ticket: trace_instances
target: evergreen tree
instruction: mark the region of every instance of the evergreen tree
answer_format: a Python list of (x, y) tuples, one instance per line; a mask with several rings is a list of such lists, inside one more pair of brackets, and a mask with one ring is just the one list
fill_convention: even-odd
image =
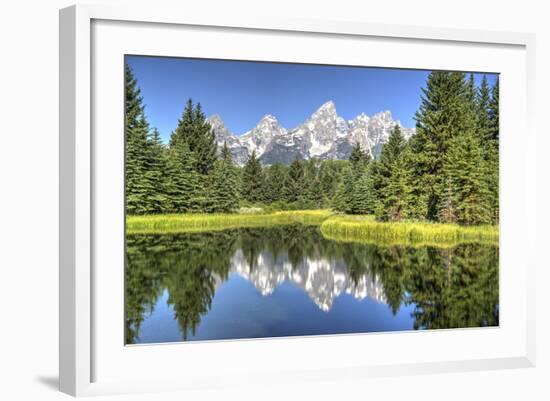
[(264, 187), (264, 178), (262, 168), (259, 160), (256, 156), (255, 149), (248, 159), (243, 169), (242, 176), (242, 181), (241, 185), (243, 198), (250, 202), (256, 202), (263, 201), (264, 197), (263, 191)]
[(355, 211), (359, 214), (371, 214), (375, 212), (378, 199), (374, 183), (375, 173), (378, 162), (376, 161), (372, 161), (367, 165), (366, 170), (360, 177), (355, 184), (354, 191), (354, 200), (352, 201)]
[(458, 136), (452, 140), (445, 158), (444, 168), (445, 196), (440, 208), (440, 216), (442, 220), (452, 222), (453, 216), (458, 223), (466, 225), (487, 224), (491, 222), (490, 201), (486, 178), (487, 174), (487, 165), (480, 143), (480, 139), (471, 131)]
[(284, 164), (280, 163), (275, 163), (269, 167), (264, 170), (265, 176), (265, 187), (264, 191), (265, 195), (265, 200), (268, 202), (276, 202), (284, 200), (284, 191), (285, 177), (287, 172), (287, 168)]
[(475, 130), (475, 120), (471, 100), (471, 87), (469, 90), (464, 73), (437, 71), (429, 74), (426, 84), (422, 91), (421, 105), (415, 116), (416, 122), (416, 134), (411, 138), (412, 163), (411, 175), (414, 179), (412, 197), (414, 204), (413, 216), (432, 220), (438, 220), (444, 191), (444, 182), (443, 167), (445, 156), (453, 139), (461, 135), (469, 133)]
[(490, 91), (486, 76), (484, 75), (480, 86), (476, 94), (475, 103), (475, 108), (477, 128), (479, 136), (480, 136), (482, 145), (487, 145), (491, 139), (490, 128), (489, 106), (490, 102)]
[(410, 183), (408, 166), (406, 162), (405, 152), (406, 142), (401, 132), (400, 126), (396, 124), (387, 142), (384, 146), (381, 153), (380, 158), (376, 171), (376, 176), (372, 178), (378, 182), (372, 184), (376, 189), (378, 200), (375, 210), (376, 217), (382, 220), (398, 221), (406, 217), (410, 214)]
[(320, 189), (321, 183), (319, 173), (319, 166), (321, 162), (317, 158), (313, 158), (303, 164), (305, 164), (304, 170), (303, 189), (302, 194), (299, 200), (300, 202), (299, 208), (309, 209), (313, 209), (321, 207), (323, 200), (323, 194)]
[(492, 220), (492, 224), (498, 224), (499, 218), (499, 81), (498, 77), (491, 91), (490, 99), (488, 103), (488, 145), (486, 155), (488, 174), (488, 184), (489, 188)]
[(201, 189), (199, 185), (199, 176), (195, 169), (196, 163), (195, 154), (189, 150), (187, 143), (175, 141), (173, 146), (169, 147), (166, 169), (167, 180), (166, 185), (166, 194), (169, 205), (168, 210), (173, 213), (184, 213), (188, 212), (199, 211), (198, 201), (197, 200), (201, 195)]
[(336, 193), (333, 200), (333, 208), (338, 211), (349, 214), (353, 214), (357, 210), (354, 206), (355, 182), (355, 176), (353, 173), (352, 168), (348, 166), (343, 170), (341, 179), (338, 185)]
[(130, 67), (125, 64), (125, 135), (126, 139), (125, 176), (125, 188), (126, 212), (129, 214), (145, 214), (148, 210), (147, 194), (151, 193), (152, 189), (150, 180), (146, 176), (148, 164), (148, 139), (149, 125), (145, 116), (143, 102), (137, 82)]
[(195, 107), (193, 120), (195, 128), (196, 142), (197, 142), (195, 147), (190, 147), (191, 150), (196, 152), (197, 156), (197, 168), (199, 173), (204, 174), (208, 174), (212, 169), (216, 160), (217, 146), (215, 134), (210, 125), (206, 120), (206, 117), (199, 102)]
[(363, 151), (359, 143), (355, 143), (349, 158), (353, 171), (359, 175), (361, 175), (364, 170), (368, 164), (370, 160), (370, 153), (367, 151)]
[(148, 184), (147, 191), (145, 195), (146, 213), (156, 214), (165, 212), (169, 207), (168, 198), (166, 194), (166, 188), (167, 178), (165, 173), (167, 161), (167, 155), (166, 150), (163, 145), (158, 130), (154, 129), (150, 134), (148, 140), (147, 157), (145, 179)]
[(284, 197), (287, 202), (295, 202), (299, 200), (302, 196), (305, 188), (304, 173), (304, 167), (302, 162), (296, 157), (289, 167), (287, 173), (285, 177), (284, 188)]
[(172, 134), (170, 141), (170, 147), (175, 146), (180, 142), (185, 142), (190, 151), (195, 153), (196, 170), (201, 174), (205, 175), (212, 169), (216, 158), (217, 147), (214, 133), (210, 126), (207, 122), (200, 103), (194, 106), (191, 98), (187, 102), (181, 117), (178, 121), (178, 125)]
[(489, 117), (489, 130), (490, 136), (493, 140), (498, 141), (499, 139), (499, 79), (498, 77), (495, 83), (491, 90), (491, 95), (488, 107), (489, 111), (488, 113)]
[(239, 191), (238, 174), (232, 160), (232, 157), (225, 142), (221, 153), (222, 157), (216, 161), (210, 176), (210, 182), (208, 194), (208, 204), (209, 206), (207, 211), (212, 212), (232, 212), (239, 208)]

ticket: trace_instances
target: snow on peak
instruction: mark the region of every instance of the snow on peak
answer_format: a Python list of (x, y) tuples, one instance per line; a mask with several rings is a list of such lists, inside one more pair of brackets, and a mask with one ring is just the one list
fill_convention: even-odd
[(325, 159), (347, 159), (353, 146), (358, 143), (373, 156), (377, 156), (388, 139), (395, 124), (399, 124), (405, 137), (408, 138), (414, 134), (416, 130), (403, 127), (399, 121), (393, 120), (392, 112), (388, 110), (379, 112), (370, 117), (366, 113), (361, 113), (351, 120), (347, 121), (337, 114), (336, 107), (333, 101), (329, 100), (320, 106), (304, 123), (289, 131), (282, 127), (275, 116), (271, 114), (264, 115), (253, 129), (240, 136), (236, 136), (228, 131), (219, 115), (210, 116), (208, 120), (216, 133), (219, 144), (227, 141), (236, 162), (242, 166), (253, 150), (264, 164), (271, 164), (278, 162), (289, 163), (296, 158), (307, 159), (314, 157)]

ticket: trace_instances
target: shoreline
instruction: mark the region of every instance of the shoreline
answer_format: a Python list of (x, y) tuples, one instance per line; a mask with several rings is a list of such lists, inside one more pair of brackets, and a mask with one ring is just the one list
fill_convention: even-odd
[(211, 214), (183, 214), (130, 216), (126, 216), (126, 235), (151, 234), (197, 233), (242, 228), (265, 227), (294, 224), (317, 225), (325, 238), (341, 242), (355, 242), (385, 245), (398, 245), (448, 247), (464, 243), (478, 243), (499, 246), (499, 226), (462, 226), (451, 224), (409, 221), (399, 222), (383, 222), (375, 221), (373, 216), (337, 214), (328, 209), (314, 210), (283, 211), (268, 213)]

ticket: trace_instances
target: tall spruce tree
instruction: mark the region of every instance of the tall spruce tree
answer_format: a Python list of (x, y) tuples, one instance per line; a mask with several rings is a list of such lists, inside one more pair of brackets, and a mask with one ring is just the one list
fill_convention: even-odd
[(239, 189), (238, 174), (232, 160), (232, 156), (225, 142), (221, 152), (221, 157), (214, 163), (214, 167), (209, 177), (210, 181), (208, 191), (208, 212), (232, 212), (239, 208)]
[(375, 210), (376, 218), (387, 221), (398, 221), (410, 216), (410, 177), (408, 168), (407, 159), (405, 155), (406, 141), (401, 132), (400, 126), (396, 124), (393, 129), (387, 142), (384, 146), (381, 153), (379, 163), (376, 170), (376, 176), (372, 178), (377, 180), (376, 184), (378, 200)]
[(146, 175), (149, 160), (148, 155), (148, 143), (149, 125), (145, 117), (143, 101), (137, 81), (130, 67), (126, 63), (125, 68), (125, 133), (126, 141), (125, 145), (126, 149), (125, 166), (125, 190), (126, 210), (128, 214), (143, 214), (149, 211), (147, 196), (152, 192), (152, 184), (150, 180)]
[(285, 177), (287, 172), (287, 168), (284, 164), (280, 163), (276, 163), (263, 170), (265, 173), (265, 187), (264, 191), (265, 195), (265, 200), (268, 202), (276, 202), (284, 200), (284, 191)]
[(305, 178), (303, 162), (297, 158), (295, 158), (289, 167), (286, 174), (284, 184), (284, 197), (287, 202), (295, 202), (299, 200), (303, 195), (305, 187)]
[(357, 210), (355, 203), (357, 199), (355, 195), (356, 184), (355, 175), (350, 165), (342, 171), (341, 179), (338, 185), (337, 190), (332, 203), (333, 208), (338, 211), (349, 214), (354, 214)]
[(443, 173), (445, 186), (443, 200), (440, 205), (439, 217), (441, 221), (451, 222), (454, 218), (459, 224), (468, 225), (487, 224), (491, 222), (490, 196), (487, 180), (487, 163), (484, 156), (479, 137), (471, 130), (453, 138), (445, 157)]
[(490, 90), (486, 75), (483, 76), (481, 84), (477, 91), (474, 105), (475, 109), (478, 134), (480, 137), (482, 146), (487, 145), (491, 139), (489, 110), (490, 98)]
[(265, 200), (263, 191), (264, 187), (264, 177), (261, 165), (259, 160), (254, 149), (249, 157), (243, 169), (241, 186), (242, 192), (242, 197), (249, 202), (257, 202)]
[(491, 95), (488, 108), (489, 110), (489, 129), (490, 135), (493, 140), (498, 141), (499, 139), (499, 79), (498, 76), (494, 85), (491, 90)]
[(182, 141), (186, 143), (189, 150), (195, 154), (196, 171), (205, 176), (212, 169), (216, 159), (217, 147), (215, 135), (202, 110), (200, 103), (194, 105), (192, 99), (188, 99), (181, 117), (178, 121), (178, 124), (171, 137), (170, 142), (171, 147)]
[(168, 155), (166, 167), (166, 173), (167, 177), (166, 184), (166, 195), (169, 205), (168, 210), (172, 213), (178, 213), (195, 212), (200, 210), (199, 202), (197, 200), (202, 195), (202, 191), (199, 185), (199, 176), (195, 169), (196, 165), (195, 154), (189, 150), (187, 143), (182, 141), (175, 141), (173, 146), (168, 149)]
[(467, 84), (463, 73), (453, 72), (437, 71), (429, 74), (426, 85), (422, 90), (421, 105), (415, 116), (416, 122), (416, 134), (411, 138), (412, 166), (411, 175), (414, 179), (412, 197), (414, 207), (412, 216), (432, 220), (439, 220), (445, 185), (443, 171), (445, 156), (454, 138), (467, 133), (472, 133), (475, 129), (475, 118), (470, 97), (472, 93)]
[(206, 117), (202, 109), (201, 103), (197, 103), (194, 112), (194, 116), (193, 120), (195, 128), (196, 142), (196, 146), (190, 146), (190, 149), (197, 153), (197, 168), (199, 173), (204, 174), (208, 174), (212, 169), (216, 160), (217, 146), (215, 134), (210, 125), (206, 120)]
[(168, 198), (166, 194), (166, 190), (167, 178), (166, 174), (167, 156), (167, 150), (163, 145), (158, 131), (155, 127), (151, 132), (148, 139), (145, 179), (148, 183), (147, 188), (148, 189), (145, 195), (146, 213), (156, 214), (166, 212), (169, 207)]

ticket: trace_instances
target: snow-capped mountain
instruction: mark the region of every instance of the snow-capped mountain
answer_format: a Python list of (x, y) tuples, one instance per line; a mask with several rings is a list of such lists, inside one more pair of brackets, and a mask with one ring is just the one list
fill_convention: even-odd
[(380, 154), (382, 147), (387, 141), (395, 124), (399, 124), (402, 130), (403, 135), (407, 138), (416, 133), (414, 129), (403, 127), (399, 121), (394, 120), (390, 111), (380, 112), (370, 117), (363, 113), (351, 120), (347, 121), (337, 114), (336, 107), (332, 101), (328, 101), (319, 108), (303, 123), (294, 129), (288, 130), (281, 126), (275, 117), (271, 115), (264, 116), (253, 129), (240, 136), (231, 133), (225, 126), (220, 116), (216, 115), (209, 117), (208, 121), (214, 130), (219, 149), (226, 142), (232, 153), (234, 161), (239, 165), (243, 165), (253, 150), (264, 164), (272, 164), (278, 162), (289, 164), (296, 158), (307, 160), (314, 157), (321, 159), (347, 159), (356, 143), (376, 157)]

